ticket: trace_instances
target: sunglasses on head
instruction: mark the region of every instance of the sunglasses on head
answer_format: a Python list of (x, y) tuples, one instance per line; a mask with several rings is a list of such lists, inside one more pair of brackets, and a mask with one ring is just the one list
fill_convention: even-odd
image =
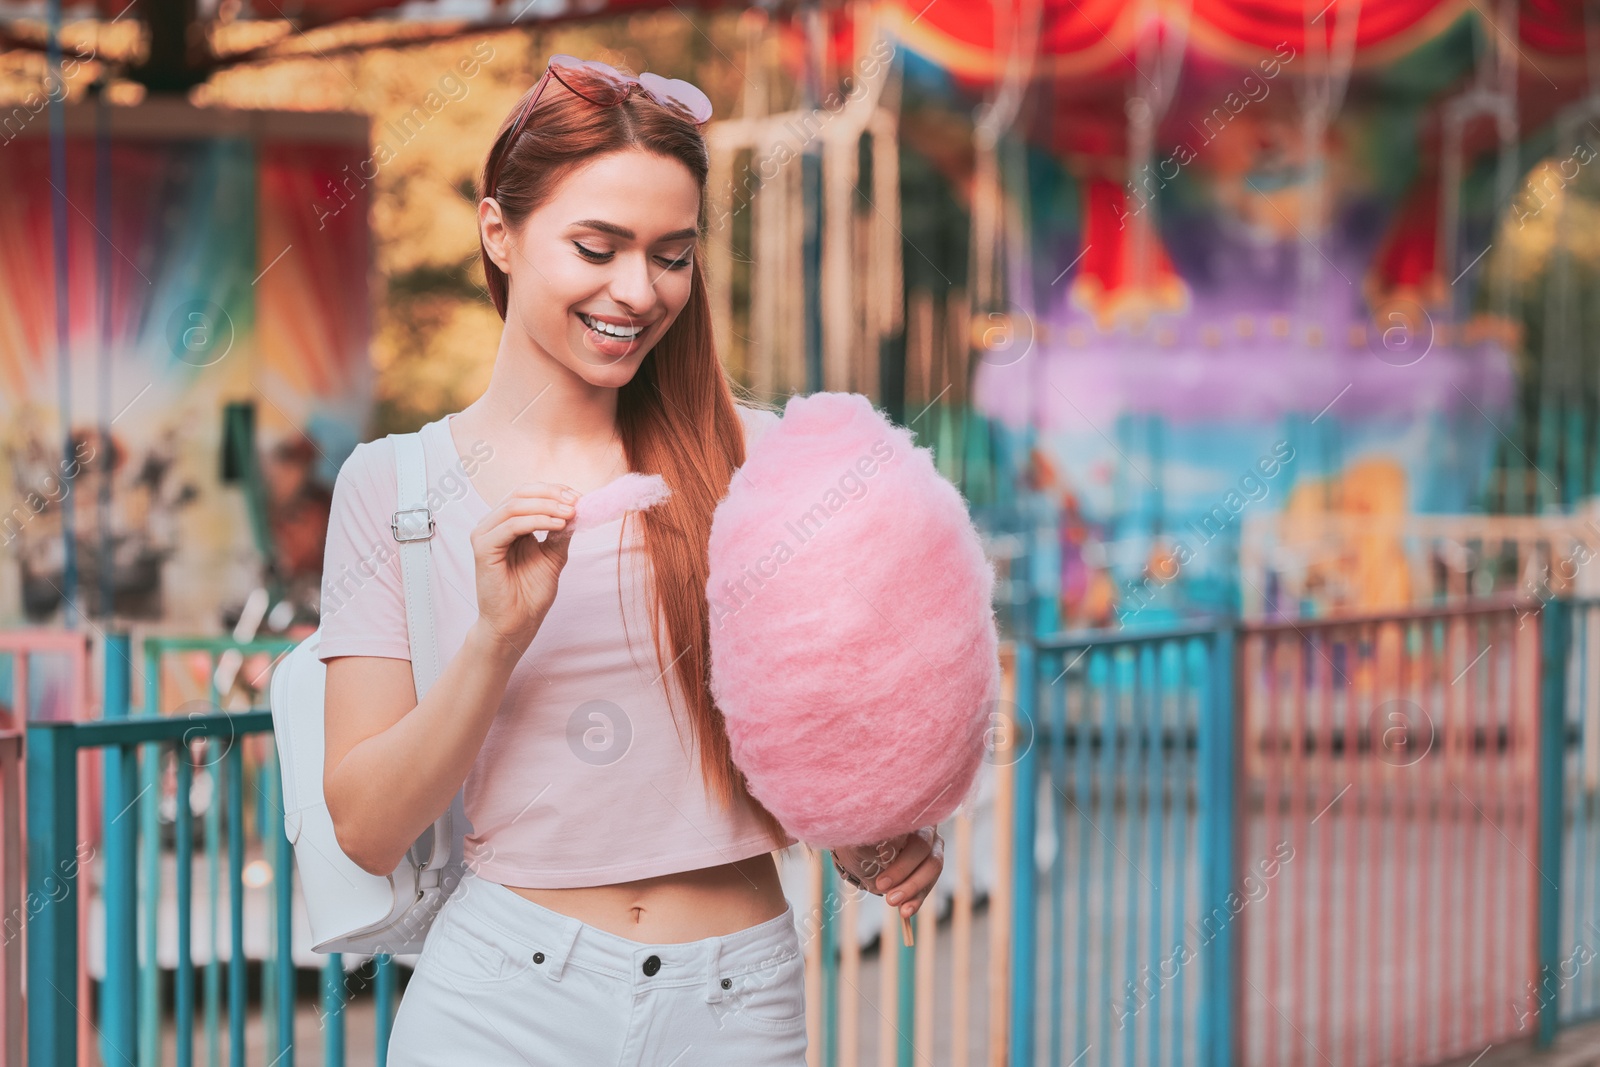
[(595, 60), (582, 60), (570, 55), (558, 54), (550, 58), (538, 85), (512, 126), (492, 175), (486, 195), (492, 196), (496, 187), (501, 163), (526, 125), (548, 81), (553, 78), (576, 95), (599, 106), (617, 106), (637, 87), (661, 105), (700, 125), (709, 121), (713, 110), (710, 100), (702, 91), (687, 81), (667, 78), (648, 72), (635, 76), (622, 73), (608, 64)]

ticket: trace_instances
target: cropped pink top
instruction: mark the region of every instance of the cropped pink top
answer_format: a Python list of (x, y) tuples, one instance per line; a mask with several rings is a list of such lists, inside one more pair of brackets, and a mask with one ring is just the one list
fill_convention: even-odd
[[(673, 670), (661, 673), (651, 637), (642, 533), (636, 512), (574, 535), (552, 607), (512, 674), (490, 730), (464, 783), (464, 807), (472, 828), (465, 845), (479, 875), (502, 884), (536, 888), (593, 886), (719, 865), (796, 843), (792, 836), (774, 843), (743, 798), (724, 811), (705, 789), (696, 745)], [(319, 658), (354, 655), (410, 659), (398, 547), (388, 523), (397, 503), (393, 445), (385, 438), (358, 445), (336, 476), (325, 554)], [(475, 568), (469, 533), (492, 507), (475, 490), (468, 476), (494, 455), (486, 442), (456, 442), (448, 424), (452, 414), (421, 427), (435, 529), (430, 550), (430, 577), (442, 666), (455, 657), (477, 615)], [(749, 443), (779, 416), (740, 406)], [(665, 684), (672, 684), (681, 730), (666, 699)]]

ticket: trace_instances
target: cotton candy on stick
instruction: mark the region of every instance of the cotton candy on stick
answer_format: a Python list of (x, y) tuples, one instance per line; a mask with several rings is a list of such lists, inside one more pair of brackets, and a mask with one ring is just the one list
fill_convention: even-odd
[[(998, 635), (992, 610), (993, 573), (959, 492), (934, 467), (932, 455), (855, 393), (819, 393), (789, 398), (780, 421), (755, 442), (714, 514), (709, 543), (710, 687), (724, 718), (734, 761), (757, 799), (797, 838), (821, 849), (877, 843), (941, 822), (954, 812), (974, 784), (984, 751), (984, 733), (999, 693)], [(910, 944), (910, 923), (902, 918), (903, 938)]]

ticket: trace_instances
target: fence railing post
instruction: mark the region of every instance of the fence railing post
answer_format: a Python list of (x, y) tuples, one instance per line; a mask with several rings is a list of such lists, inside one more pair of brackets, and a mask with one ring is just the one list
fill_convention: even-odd
[(1059, 627), (1057, 554), (1058, 544), (1049, 503), (1038, 497), (1022, 510), (1026, 525), (1024, 567), (1026, 598), (1017, 615), (1019, 623), (1015, 644), (1013, 745), (1018, 735), (1027, 739), (1011, 768), (1013, 795), (1010, 989), (1008, 1031), (1011, 1067), (1030, 1067), (1035, 1061), (1034, 1019), (1037, 922), (1035, 899), (1036, 893), (1037, 774), (1034, 739), (1038, 736), (1036, 707), (1038, 658), (1037, 635), (1052, 633)]
[(1240, 974), (1234, 949), (1233, 912), (1227, 903), (1234, 871), (1235, 833), (1237, 816), (1236, 749), (1239, 742), (1235, 711), (1236, 625), (1221, 625), (1214, 638), (1199, 726), (1200, 766), (1200, 937), (1215, 934), (1199, 948), (1202, 962), (1199, 1014), (1199, 1060), (1202, 1067), (1231, 1067), (1234, 1063), (1234, 1027), (1237, 1011)]
[(1571, 642), (1571, 605), (1554, 597), (1543, 605), (1540, 614), (1539, 812), (1538, 869), (1540, 873), (1537, 924), (1539, 976), (1537, 1003), (1538, 1017), (1537, 1047), (1550, 1047), (1556, 1034), (1559, 1006), (1560, 924), (1563, 820), (1564, 814), (1566, 727), (1566, 672)]
[[(292, 850), (283, 825), (283, 802), (280, 766), (275, 745), (268, 753), (265, 769), (269, 831), (263, 842), (267, 854), (271, 856), (273, 873), (273, 899), (276, 916), (275, 931), (279, 963), (273, 975), (277, 988), (275, 1005), (281, 1067), (295, 1067), (294, 1026), (296, 999), (296, 969), (293, 963), (292, 891), (295, 871)], [(373, 960), (378, 969), (380, 992), (376, 1003), (377, 1021), (374, 1067), (386, 1067), (390, 1025), (390, 1004), (383, 996), (382, 974), (387, 955), (379, 953)]]
[[(106, 746), (98, 755), (103, 761), (103, 831), (105, 855), (105, 981), (99, 1001), (102, 1053), (107, 1062), (115, 1062), (114, 1049), (133, 1050), (137, 1047), (138, 950), (136, 941), (139, 903), (136, 863), (138, 813), (132, 809), (138, 797), (138, 750), (133, 746)], [(103, 719), (123, 721), (130, 716), (132, 675), (130, 635), (126, 631), (108, 632), (102, 646), (104, 681)]]
[[(819, 940), (821, 959), (820, 985), (822, 1002), (820, 1007), (822, 1052), (820, 1062), (828, 1067), (832, 1067), (839, 1061), (838, 1040), (839, 1006), (839, 933), (836, 920), (840, 904), (838, 891), (833, 872), (832, 850), (823, 850), (818, 864), (821, 874), (821, 884), (818, 896), (821, 908), (820, 927), (815, 934)], [(880, 944), (887, 945), (887, 934)]]
[(74, 840), (77, 823), (77, 750), (72, 723), (44, 722), (28, 724), (26, 745), (28, 885), (25, 908), (27, 912), (28, 1058), (29, 1067), (57, 1067), (78, 1062), (77, 1032), (79, 1007), (76, 1000), (78, 950), (77, 853)]
[(1031, 1067), (1035, 1060), (1033, 1007), (1035, 1003), (1035, 955), (1037, 932), (1035, 897), (1035, 842), (1037, 830), (1035, 739), (1037, 735), (1035, 708), (1037, 651), (1031, 631), (1017, 640), (1015, 666), (1015, 701), (1019, 728), (1027, 739), (1013, 765), (1012, 908), (1011, 986), (1009, 1031), (1012, 1067)]

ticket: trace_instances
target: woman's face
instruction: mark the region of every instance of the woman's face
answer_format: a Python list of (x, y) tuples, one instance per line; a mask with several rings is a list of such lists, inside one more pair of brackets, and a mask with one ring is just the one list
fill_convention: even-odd
[(628, 382), (690, 297), (700, 191), (691, 170), (677, 160), (634, 148), (602, 155), (568, 176), (557, 191), (514, 231), (507, 231), (492, 198), (480, 202), (480, 224), (490, 258), (508, 275), (507, 326), (523, 330), (536, 348), (595, 386), (618, 387)]

